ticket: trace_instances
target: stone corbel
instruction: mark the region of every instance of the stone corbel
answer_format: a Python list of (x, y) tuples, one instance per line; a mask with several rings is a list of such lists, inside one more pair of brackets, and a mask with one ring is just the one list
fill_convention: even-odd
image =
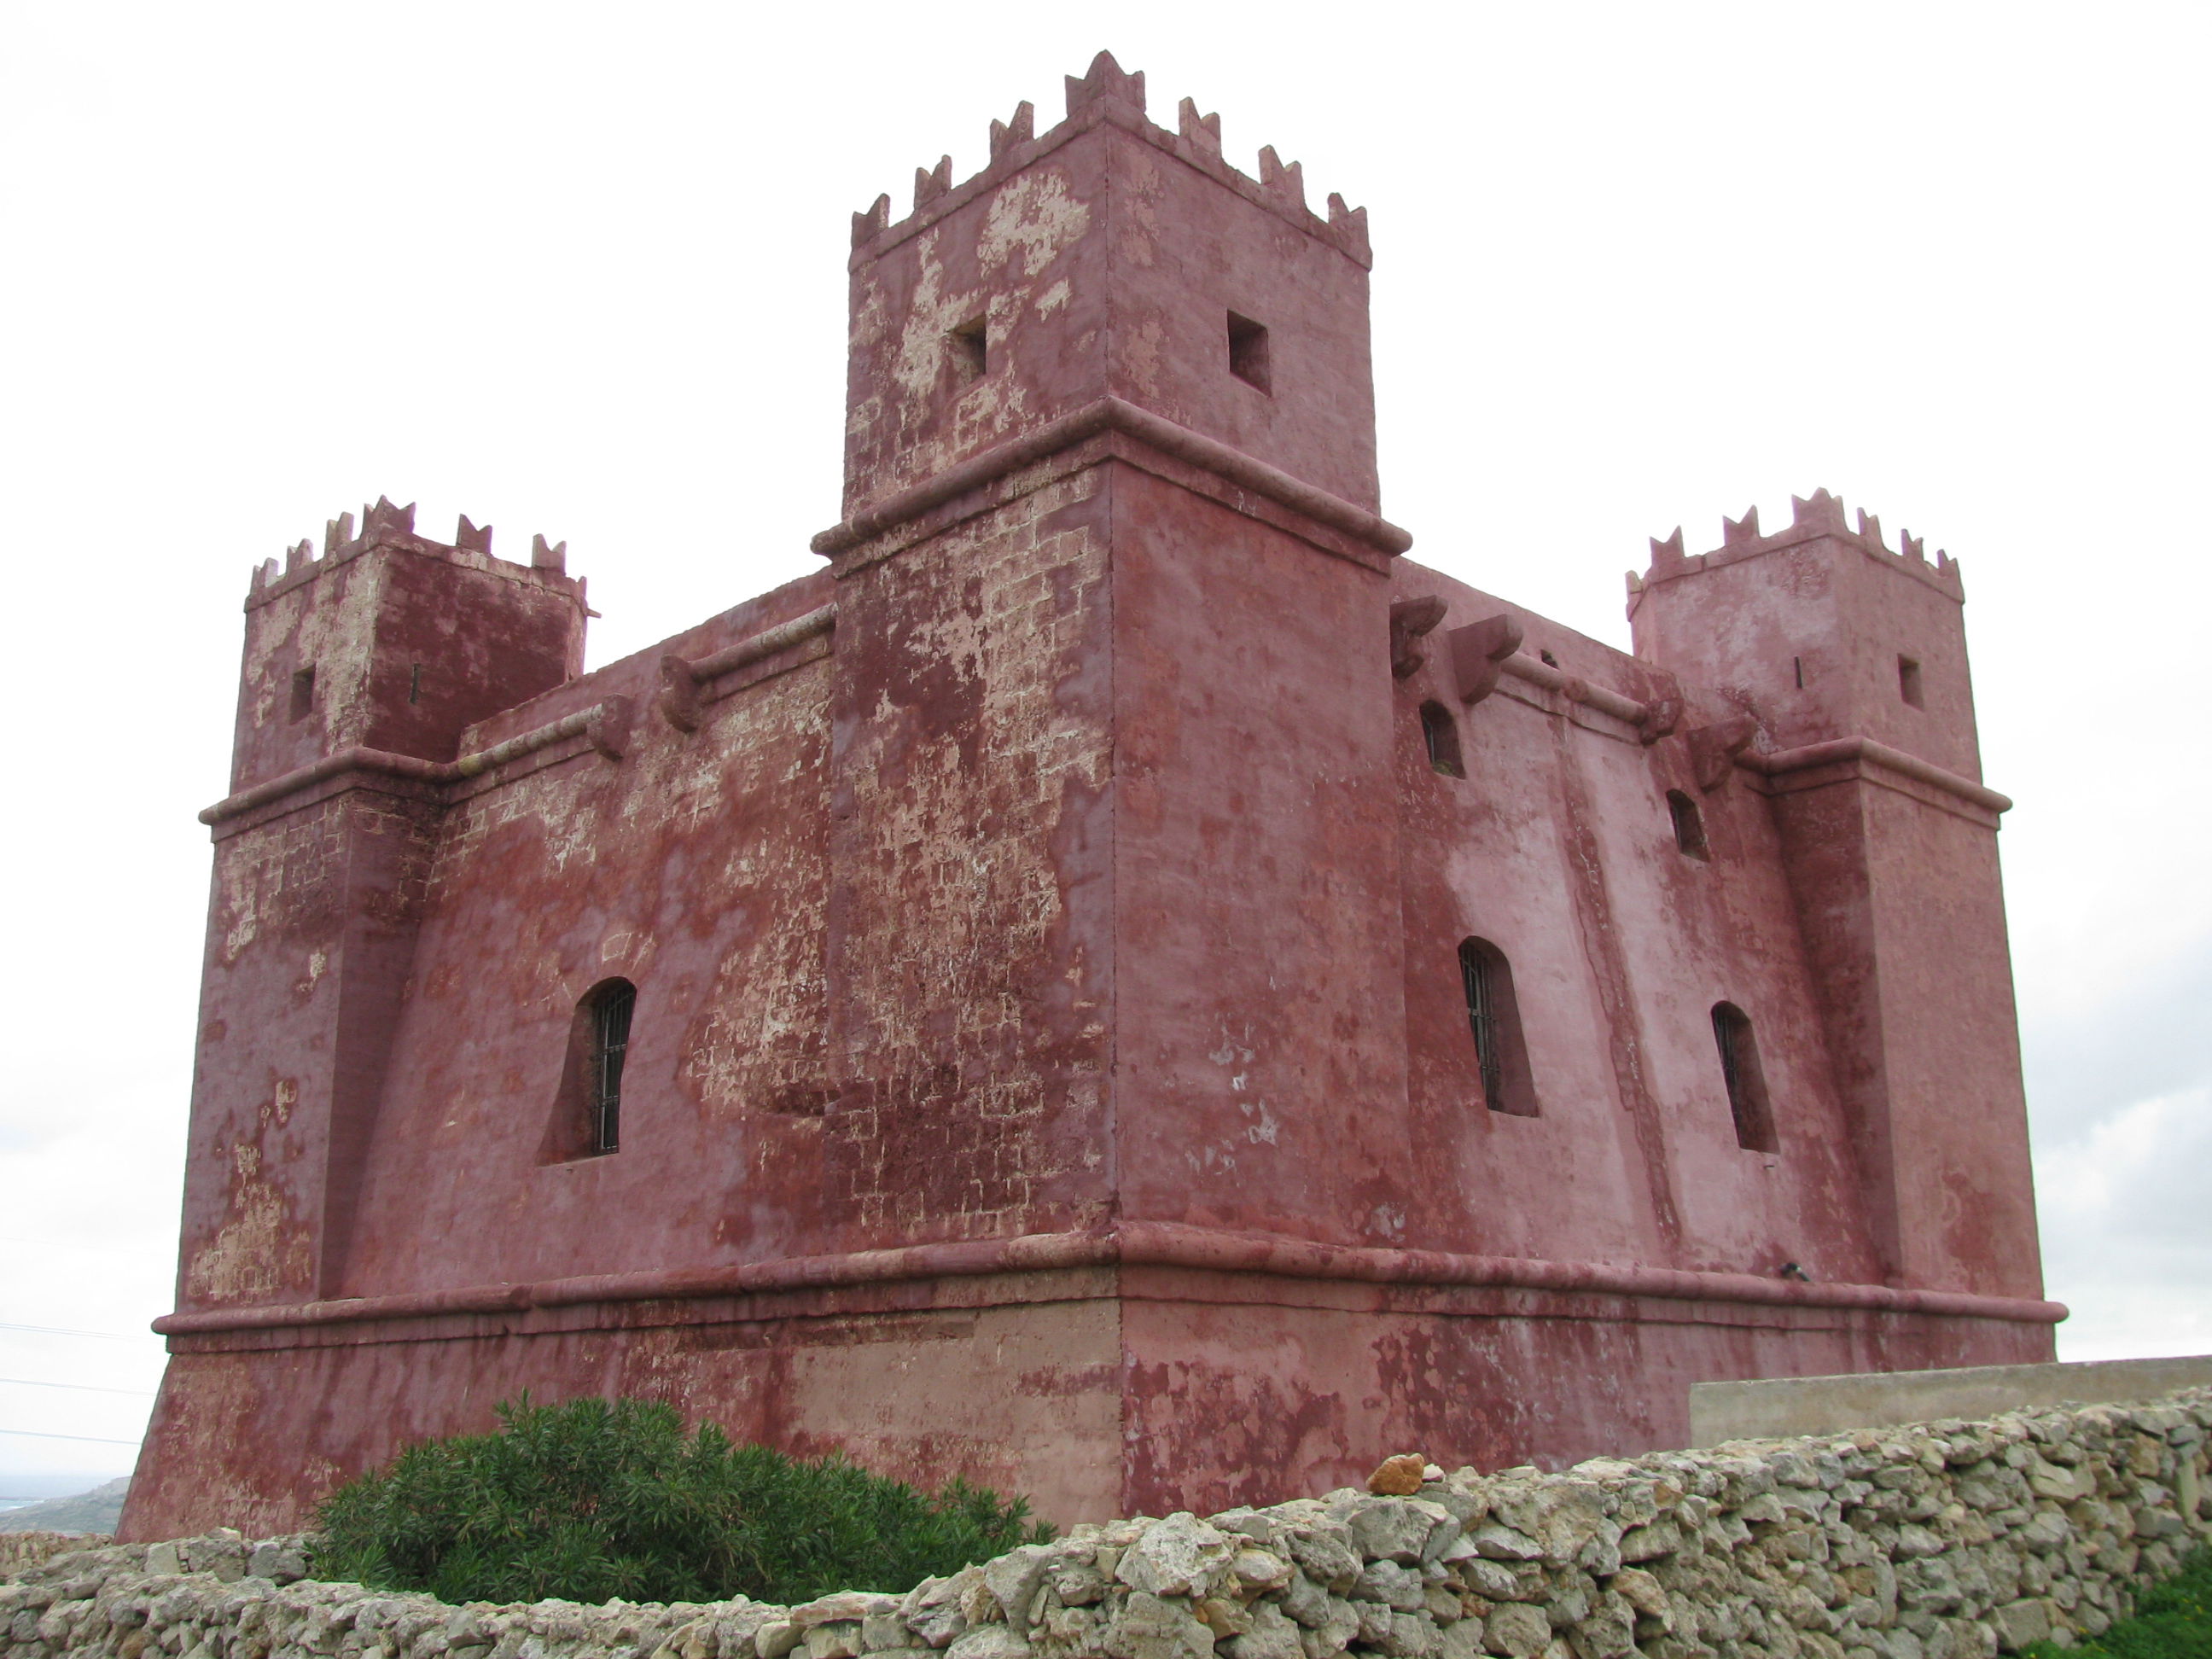
[(1415, 643), (1438, 626), (1446, 614), (1446, 603), (1441, 596), (1431, 595), (1395, 601), (1389, 610), (1391, 664), (1394, 677), (1400, 679), (1409, 678), (1425, 664), (1427, 655)]
[(611, 696), (590, 710), (584, 732), (592, 748), (609, 761), (620, 761), (629, 744), (633, 717), (632, 700), (625, 696)]
[(1692, 730), (1686, 736), (1693, 775), (1701, 791), (1711, 792), (1721, 787), (1732, 771), (1735, 757), (1747, 748), (1758, 732), (1758, 720), (1747, 714)]
[(1446, 635), (1460, 701), (1470, 707), (1486, 698), (1497, 687), (1504, 660), (1518, 648), (1523, 637), (1520, 625), (1508, 615), (1501, 614), (1452, 630)]
[(697, 730), (702, 718), (696, 670), (691, 661), (673, 653), (663, 654), (659, 661), (660, 689), (656, 701), (659, 710), (672, 726), (687, 732)]

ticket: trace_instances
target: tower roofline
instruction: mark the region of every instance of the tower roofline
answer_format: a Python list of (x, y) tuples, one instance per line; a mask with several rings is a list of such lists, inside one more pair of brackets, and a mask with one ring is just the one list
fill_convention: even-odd
[(1820, 488), (1809, 498), (1792, 497), (1792, 525), (1771, 534), (1762, 534), (1755, 504), (1739, 520), (1723, 518), (1722, 546), (1694, 556), (1685, 553), (1682, 530), (1678, 526), (1668, 538), (1650, 538), (1651, 562), (1645, 573), (1626, 573), (1632, 617), (1644, 591), (1659, 584), (1819, 539), (1832, 539), (1856, 548), (1870, 560), (1915, 579), (1957, 602), (1964, 603), (1963, 586), (1958, 562), (1940, 548), (1932, 561), (1926, 556), (1924, 540), (1900, 529), (1897, 551), (1888, 548), (1879, 518), (1859, 509), (1855, 529), (1847, 520), (1844, 501)]
[(415, 503), (398, 507), (384, 495), (375, 502), (363, 507), (358, 535), (350, 511), (326, 522), (323, 551), (318, 556), (307, 538), (289, 547), (282, 567), (275, 558), (264, 560), (252, 573), (244, 608), (251, 611), (316, 580), (324, 572), (376, 549), (390, 549), (440, 559), (510, 580), (568, 590), (580, 605), (585, 604), (585, 583), (566, 574), (566, 541), (550, 544), (544, 535), (534, 536), (532, 560), (526, 566), (491, 554), (492, 526), (477, 526), (465, 514), (459, 518), (453, 543), (441, 543), (416, 532)]
[(1340, 195), (1331, 192), (1326, 220), (1312, 212), (1306, 204), (1301, 163), (1280, 161), (1272, 145), (1260, 150), (1261, 177), (1255, 179), (1229, 165), (1223, 156), (1218, 114), (1200, 114), (1193, 99), (1181, 100), (1178, 132), (1170, 132), (1146, 117), (1143, 72), (1123, 72), (1110, 53), (1101, 51), (1083, 78), (1066, 76), (1067, 116), (1041, 137), (1032, 137), (1035, 108), (1027, 100), (1018, 106), (1012, 123), (992, 122), (990, 161), (981, 171), (956, 186), (950, 183), (951, 157), (943, 157), (934, 169), (917, 169), (915, 208), (906, 218), (893, 224), (888, 193), (853, 217), (854, 249), (848, 265), (852, 270), (920, 234), (978, 196), (1098, 125), (1111, 125), (1144, 141), (1337, 251), (1364, 270), (1373, 266), (1365, 208), (1349, 208)]

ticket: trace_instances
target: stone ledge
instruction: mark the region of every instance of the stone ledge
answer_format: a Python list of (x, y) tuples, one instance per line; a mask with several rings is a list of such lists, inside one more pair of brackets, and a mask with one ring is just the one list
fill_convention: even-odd
[(2006, 1412), (2085, 1404), (2148, 1400), (2182, 1389), (2212, 1386), (2212, 1356), (2040, 1364), (1698, 1383), (1689, 1389), (1692, 1444), (1704, 1448), (1736, 1438), (1832, 1434), (1949, 1418), (1988, 1418)]

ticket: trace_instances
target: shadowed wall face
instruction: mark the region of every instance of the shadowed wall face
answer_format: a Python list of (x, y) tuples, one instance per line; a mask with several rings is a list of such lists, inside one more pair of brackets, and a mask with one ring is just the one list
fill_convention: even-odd
[(1229, 170), (1211, 117), (1150, 123), (1140, 80), (1101, 58), (1050, 132), (1019, 113), (975, 181), (924, 173), (912, 217), (856, 220), (845, 520), (817, 539), (829, 568), (585, 675), (582, 590), (541, 541), (528, 567), (495, 561), (475, 526), (438, 544), (391, 505), (252, 586), (233, 797), (220, 805), (173, 1360), (125, 1528), (291, 1526), (331, 1485), (421, 1436), (483, 1430), (504, 1396), (644, 1394), (795, 1452), (831, 1449), (931, 1486), (955, 1474), (1026, 1492), (1060, 1522), (1326, 1489), (1411, 1444), (1446, 1462), (1563, 1462), (1684, 1439), (1692, 1381), (2047, 1358), (1993, 835), (2002, 799), (1978, 783), (1955, 567), (1890, 549), (1822, 494), (1773, 537), (1747, 521), (1704, 556), (1665, 544), (1633, 587), (1631, 656), (1401, 558), (1408, 538), (1376, 517), (1364, 214), (1307, 211), (1295, 166)]

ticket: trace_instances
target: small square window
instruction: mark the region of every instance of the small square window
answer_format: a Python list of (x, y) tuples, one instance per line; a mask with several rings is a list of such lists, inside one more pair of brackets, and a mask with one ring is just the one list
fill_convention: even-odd
[(971, 384), (988, 372), (988, 358), (987, 319), (980, 314), (950, 331), (946, 338), (958, 382), (963, 385)]
[(311, 713), (313, 707), (314, 669), (310, 666), (295, 672), (291, 679), (289, 706), (289, 720), (295, 723), (306, 720)]
[(1232, 374), (1264, 392), (1271, 392), (1272, 384), (1268, 331), (1264, 325), (1231, 311), (1227, 317), (1227, 339), (1230, 368)]
[(1905, 702), (1916, 708), (1924, 708), (1921, 665), (1917, 660), (1901, 655), (1898, 659), (1899, 681), (1900, 695)]
[(1687, 856), (1702, 860), (1709, 857), (1708, 843), (1700, 811), (1693, 799), (1682, 790), (1669, 790), (1667, 796), (1673, 828), (1679, 851)]

